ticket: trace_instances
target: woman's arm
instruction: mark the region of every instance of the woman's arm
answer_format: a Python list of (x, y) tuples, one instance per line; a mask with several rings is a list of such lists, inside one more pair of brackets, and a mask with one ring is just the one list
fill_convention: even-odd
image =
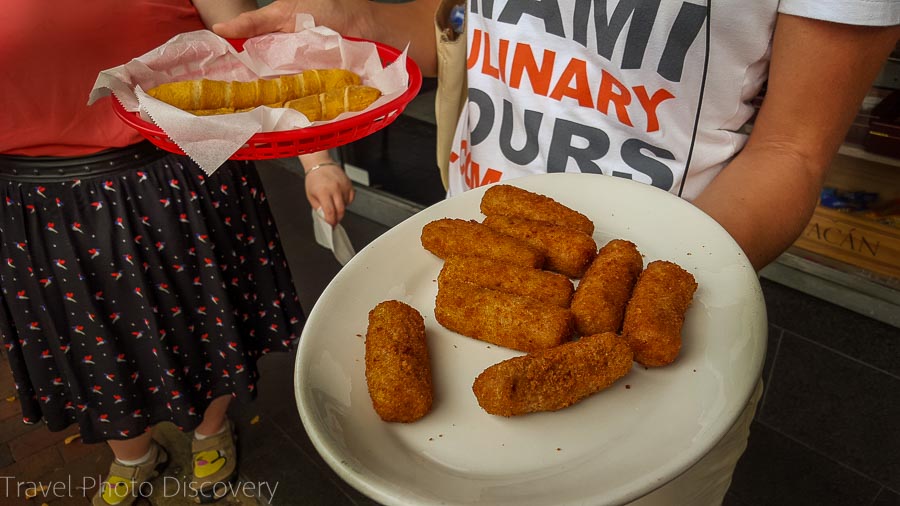
[(343, 219), (347, 206), (353, 201), (355, 194), (352, 182), (345, 173), (341, 165), (334, 161), (328, 150), (301, 155), (299, 158), (306, 176), (304, 184), (308, 200), (313, 210), (321, 208), (324, 214), (325, 221), (335, 227)]
[(409, 55), (418, 65), (425, 76), (434, 76), (436, 72), (436, 54), (433, 19), (439, 0), (415, 0), (399, 4), (376, 2), (365, 0), (277, 0), (263, 8), (242, 14), (235, 19), (218, 24), (212, 28), (220, 36), (228, 38), (245, 38), (272, 32), (293, 32), (295, 19), (297, 13), (309, 13), (314, 17), (316, 24), (330, 27), (345, 36), (374, 40), (402, 49), (409, 45)]
[(257, 8), (257, 4), (255, 0), (192, 0), (192, 2), (199, 13), (205, 25), (210, 28), (216, 23), (223, 22), (235, 18), (240, 14)]
[(737, 241), (757, 269), (762, 268), (787, 249), (802, 232), (814, 210), (832, 158), (840, 146), (864, 96), (900, 35), (900, 26), (875, 28), (838, 24), (780, 14), (776, 24), (766, 96), (746, 146), (695, 200), (694, 204), (718, 221)]

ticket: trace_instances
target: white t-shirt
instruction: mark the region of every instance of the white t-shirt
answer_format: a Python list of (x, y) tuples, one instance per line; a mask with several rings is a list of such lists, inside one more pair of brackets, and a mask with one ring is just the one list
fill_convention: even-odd
[(467, 64), (468, 98), (456, 130), (449, 169), (451, 195), (492, 182), (543, 172), (589, 172), (628, 178), (653, 185), (689, 199), (696, 196), (745, 144), (746, 136), (737, 132), (754, 113), (749, 101), (757, 95), (766, 78), (775, 19), (778, 12), (851, 24), (888, 25), (900, 23), (900, 0), (713, 0), (695, 2), (652, 0), (469, 0), (467, 16), (468, 58)]

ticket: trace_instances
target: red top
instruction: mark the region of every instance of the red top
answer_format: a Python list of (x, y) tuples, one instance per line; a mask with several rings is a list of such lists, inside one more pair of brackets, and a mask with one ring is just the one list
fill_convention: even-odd
[(176, 34), (206, 28), (189, 0), (24, 0), (4, 3), (0, 24), (3, 41), (0, 45), (0, 67), (3, 75), (0, 79), (0, 153), (33, 156), (76, 156), (136, 143), (143, 138), (115, 115), (107, 97), (88, 107), (88, 96), (100, 71), (126, 63), (167, 41)]

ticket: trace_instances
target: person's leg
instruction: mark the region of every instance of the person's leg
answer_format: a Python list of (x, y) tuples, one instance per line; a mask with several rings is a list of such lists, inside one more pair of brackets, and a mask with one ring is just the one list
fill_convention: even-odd
[(141, 435), (127, 440), (108, 440), (107, 442), (117, 460), (126, 462), (139, 460), (148, 455), (151, 448), (151, 433), (148, 431)]
[(223, 428), (226, 422), (227, 412), (232, 396), (228, 395), (224, 395), (216, 398), (210, 404), (204, 413), (202, 422), (195, 428), (195, 435), (199, 435), (201, 438), (219, 433)]
[(198, 491), (200, 502), (210, 502), (221, 498), (228, 489), (220, 485), (227, 482), (232, 482), (237, 475), (236, 449), (230, 423), (226, 413), (231, 399), (231, 395), (219, 397), (213, 400), (205, 411), (201, 424), (196, 427), (191, 445), (192, 449), (193, 472), (189, 488)]

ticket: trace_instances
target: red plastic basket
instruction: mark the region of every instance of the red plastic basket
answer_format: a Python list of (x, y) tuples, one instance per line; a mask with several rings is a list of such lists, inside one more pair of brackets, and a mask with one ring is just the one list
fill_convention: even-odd
[[(233, 160), (258, 160), (291, 157), (341, 146), (362, 138), (388, 126), (401, 114), (407, 105), (419, 92), (422, 82), (422, 73), (411, 58), (406, 58), (406, 68), (409, 78), (408, 88), (403, 94), (385, 104), (347, 119), (317, 126), (312, 126), (294, 130), (255, 134), (229, 158)], [(116, 114), (127, 124), (135, 129), (152, 143), (167, 151), (179, 154), (185, 154), (158, 126), (141, 118), (138, 112), (127, 112), (117, 99), (110, 100)], [(375, 45), (384, 66), (400, 57), (401, 51), (378, 42), (366, 41)], [(242, 41), (233, 41), (237, 48)], [(361, 40), (347, 37), (347, 40)]]

